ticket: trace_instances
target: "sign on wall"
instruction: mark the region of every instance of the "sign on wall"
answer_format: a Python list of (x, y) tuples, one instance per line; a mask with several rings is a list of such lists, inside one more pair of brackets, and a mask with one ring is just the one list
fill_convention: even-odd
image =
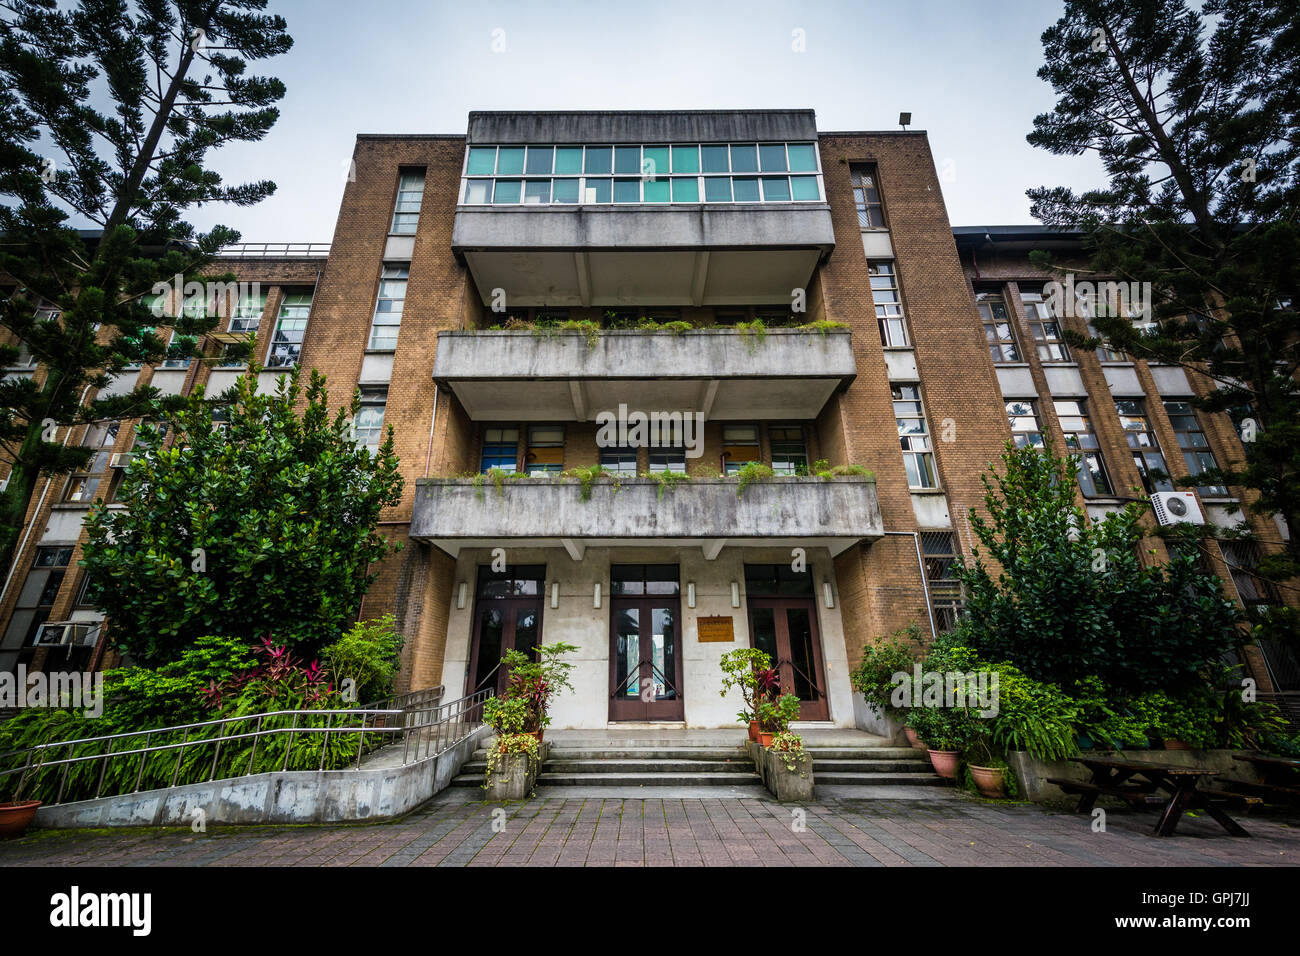
[(702, 643), (711, 642), (734, 642), (734, 635), (733, 618), (729, 616), (718, 616), (714, 617), (698, 617), (697, 622), (698, 641)]

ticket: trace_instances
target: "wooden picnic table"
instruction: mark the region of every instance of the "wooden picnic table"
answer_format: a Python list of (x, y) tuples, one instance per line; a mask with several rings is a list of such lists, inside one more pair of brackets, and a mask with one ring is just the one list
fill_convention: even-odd
[(1232, 756), (1234, 760), (1249, 764), (1254, 767), (1261, 778), (1259, 782), (1254, 781), (1224, 780), (1225, 785), (1230, 785), (1234, 788), (1262, 795), (1266, 798), (1281, 798), (1294, 801), (1300, 798), (1300, 759), (1270, 756), (1262, 754), (1239, 754)]
[(1091, 811), (1098, 797), (1104, 795), (1120, 797), (1133, 805), (1143, 805), (1160, 790), (1169, 794), (1153, 832), (1158, 836), (1172, 836), (1183, 813), (1188, 810), (1203, 810), (1233, 836), (1248, 837), (1249, 833), (1212, 801), (1211, 795), (1197, 788), (1201, 780), (1215, 775), (1216, 771), (1129, 760), (1119, 758), (1082, 756), (1070, 759), (1088, 768), (1092, 777), (1087, 783), (1061, 778), (1048, 778), (1065, 792), (1081, 794), (1075, 812), (1086, 813)]

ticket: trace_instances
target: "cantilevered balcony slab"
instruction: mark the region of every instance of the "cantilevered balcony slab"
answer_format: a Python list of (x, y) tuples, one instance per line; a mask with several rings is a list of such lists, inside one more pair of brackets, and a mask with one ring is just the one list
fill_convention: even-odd
[(769, 330), (762, 339), (733, 329), (703, 329), (681, 333), (624, 331), (602, 332), (594, 342), (577, 332), (553, 333), (519, 331), (439, 332), (433, 374), (436, 383), (453, 391), (472, 419), (488, 421), (593, 421), (599, 412), (626, 404), (629, 409), (699, 411), (709, 420), (814, 419), (835, 391), (848, 386), (857, 373), (848, 330), (809, 331)]
[(505, 546), (563, 547), (578, 561), (587, 547), (681, 546), (702, 548), (706, 558), (715, 558), (723, 546), (788, 546), (825, 547), (836, 555), (857, 543), (881, 538), (883, 530), (874, 479), (852, 476), (826, 480), (819, 478), (777, 478), (751, 484), (738, 496), (736, 479), (693, 479), (661, 492), (658, 482), (648, 478), (624, 478), (618, 486), (601, 480), (592, 487), (590, 499), (583, 502), (577, 479), (523, 479), (507, 481), (498, 489), (490, 479), (418, 479), (410, 535), (455, 556), (463, 549)]
[(790, 301), (792, 288), (807, 288), (816, 265), (835, 248), (831, 214), (825, 202), (672, 206), (457, 206), (453, 226), (452, 249), (467, 264), (485, 306), (502, 290), (511, 306), (726, 305)]

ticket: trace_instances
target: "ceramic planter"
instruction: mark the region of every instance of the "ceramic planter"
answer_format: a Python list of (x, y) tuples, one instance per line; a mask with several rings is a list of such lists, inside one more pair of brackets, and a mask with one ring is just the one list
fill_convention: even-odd
[(939, 776), (949, 780), (956, 781), (959, 751), (950, 751), (927, 749), (934, 770)]
[(980, 767), (972, 764), (970, 768), (972, 777), (980, 794), (985, 797), (992, 798), (1006, 797), (1005, 776), (1005, 771), (1001, 768)]
[(1164, 739), (1163, 743), (1165, 750), (1190, 750), (1195, 749), (1188, 742), (1178, 739)]
[(904, 728), (906, 738), (913, 749), (923, 751), (928, 749), (915, 730), (909, 726)]
[(766, 733), (760, 731), (758, 735), (758, 743), (765, 749), (770, 746), (775, 733)]
[(748, 725), (749, 733), (749, 740), (756, 742), (759, 740), (759, 725), (757, 720), (751, 720)]
[(8, 838), (20, 836), (25, 832), (35, 817), (37, 808), (41, 805), (41, 801), (24, 801), (22, 802), (8, 802), (0, 803), (0, 838)]

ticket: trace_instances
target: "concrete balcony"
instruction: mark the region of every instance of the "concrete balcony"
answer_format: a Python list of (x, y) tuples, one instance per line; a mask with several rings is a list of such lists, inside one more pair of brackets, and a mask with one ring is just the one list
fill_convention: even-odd
[(857, 375), (849, 330), (807, 331), (769, 330), (763, 339), (731, 329), (701, 329), (682, 333), (630, 331), (602, 332), (593, 344), (576, 331), (553, 334), (525, 331), (439, 332), (432, 376), (439, 386), (451, 389), (472, 419), (488, 421), (587, 421), (624, 403), (632, 409), (698, 411), (710, 420), (814, 419), (835, 391), (847, 387)]
[(618, 486), (603, 480), (595, 483), (588, 501), (583, 501), (577, 479), (523, 479), (506, 481), (499, 490), (490, 479), (417, 479), (410, 535), (455, 557), (461, 549), (504, 546), (563, 547), (578, 561), (587, 547), (698, 546), (711, 561), (725, 545), (827, 547), (833, 556), (862, 541), (882, 537), (883, 528), (874, 479), (850, 476), (826, 480), (815, 477), (776, 478), (750, 484), (739, 497), (735, 478), (694, 479), (663, 490), (650, 478), (624, 478)]
[(793, 288), (808, 288), (815, 267), (834, 250), (834, 235), (829, 207), (824, 203), (751, 205), (526, 207), (458, 205), (453, 222), (452, 251), (467, 264), (484, 304), (490, 306), (494, 289), (504, 289), (512, 306), (669, 305), (724, 305), (788, 301)]

